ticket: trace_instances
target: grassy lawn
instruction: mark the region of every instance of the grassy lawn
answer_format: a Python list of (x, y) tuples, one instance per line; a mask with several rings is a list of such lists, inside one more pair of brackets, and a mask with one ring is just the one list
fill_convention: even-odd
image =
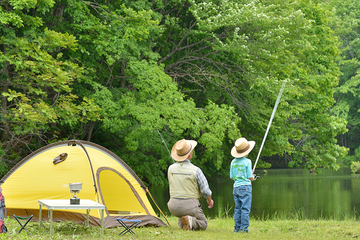
[(80, 224), (76, 224), (68, 221), (53, 224), (54, 230), (54, 234), (50, 237), (49, 230), (49, 223), (44, 223), (44, 227), (40, 229), (37, 222), (30, 222), (26, 227), (29, 232), (23, 231), (19, 234), (16, 233), (20, 226), (14, 219), (9, 218), (4, 221), (8, 228), (9, 232), (5, 234), (0, 234), (0, 239), (97, 239), (215, 239), (213, 240), (222, 239), (226, 240), (231, 239), (254, 239), (258, 240), (269, 239), (279, 239), (283, 240), (294, 239), (327, 239), (325, 240), (335, 239), (339, 240), (344, 239), (360, 239), (360, 223), (357, 219), (339, 220), (308, 220), (286, 219), (282, 218), (267, 220), (260, 220), (250, 219), (249, 234), (233, 233), (233, 227), (234, 223), (232, 218), (221, 218), (209, 219), (208, 224), (208, 229), (205, 231), (185, 231), (177, 228), (177, 218), (173, 217), (167, 217), (172, 226), (156, 228), (152, 227), (144, 227), (135, 229), (136, 235), (127, 234), (121, 237), (118, 235), (124, 228), (119, 228), (105, 229), (104, 235), (100, 235), (100, 227), (91, 227), (87, 228)]

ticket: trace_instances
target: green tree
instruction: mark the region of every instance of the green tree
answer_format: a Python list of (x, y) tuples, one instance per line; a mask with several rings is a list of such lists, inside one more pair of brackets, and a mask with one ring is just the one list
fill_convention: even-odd
[(331, 29), (333, 29), (335, 36), (337, 36), (339, 40), (339, 46), (341, 53), (338, 62), (341, 73), (339, 86), (335, 88), (335, 97), (336, 103), (332, 110), (334, 114), (347, 120), (347, 127), (349, 131), (339, 137), (340, 143), (350, 149), (349, 154), (346, 158), (345, 164), (350, 165), (352, 161), (356, 161), (358, 158), (359, 146), (358, 135), (360, 134), (359, 109), (359, 105), (360, 61), (359, 39), (360, 3), (358, 0), (348, 0), (342, 1), (333, 0), (324, 2), (324, 6), (332, 13), (330, 24)]
[(42, 19), (39, 15), (48, 13), (53, 7), (54, 1), (1, 1), (0, 6), (0, 72), (2, 96), (1, 101), (1, 147), (5, 150), (7, 163), (14, 164), (29, 151), (37, 148), (58, 136), (62, 125), (66, 125), (71, 128), (81, 122), (91, 121), (100, 118), (99, 109), (90, 98), (80, 98), (72, 93), (71, 85), (79, 81), (83, 72), (82, 68), (75, 63), (67, 60), (63, 56), (66, 51), (75, 51), (77, 47), (76, 39), (69, 34), (56, 32), (46, 27)]
[[(159, 1), (104, 1), (61, 0), (54, 2), (41, 2), (18, 9), (20, 5), (29, 3), (14, 1), (1, 3), (0, 19), (4, 24), (1, 29), (4, 33), (2, 40), (2, 84), (13, 83), (12, 79), (19, 79), (16, 86), (3, 90), (3, 111), (7, 121), (2, 128), (15, 132), (25, 144), (62, 139), (79, 138), (95, 142), (109, 148), (127, 162), (144, 181), (153, 184), (165, 184), (166, 168), (172, 161), (156, 129), (159, 129), (170, 148), (179, 139), (195, 139), (200, 143), (195, 152), (194, 162), (204, 169), (205, 174), (212, 177), (227, 176), (230, 159), (230, 150), (237, 138), (243, 136), (257, 142), (258, 149), (266, 128), (280, 87), (286, 81), (286, 87), (263, 152), (264, 157), (287, 152), (293, 158), (292, 162), (310, 168), (328, 167), (334, 169), (338, 168), (337, 158), (341, 158), (346, 152), (345, 148), (339, 147), (334, 139), (337, 134), (345, 132), (345, 123), (342, 119), (330, 115), (333, 87), (337, 84), (338, 70), (334, 61), (337, 55), (336, 41), (327, 25), (325, 12), (316, 2), (304, 1), (208, 1), (179, 0)], [(15, 25), (9, 22), (18, 18), (26, 25)], [(39, 109), (43, 118), (38, 115), (34, 109)], [(32, 62), (24, 65), (22, 59)], [(23, 40), (27, 44), (19, 45)]]
[[(346, 131), (345, 122), (342, 118), (331, 115), (329, 110), (333, 103), (333, 88), (337, 85), (339, 72), (335, 62), (338, 55), (336, 39), (328, 26), (326, 13), (316, 1), (212, 1), (185, 1), (177, 5), (177, 10), (168, 11), (162, 22), (167, 29), (161, 38), (171, 43), (158, 49), (163, 57), (159, 62), (166, 64), (165, 70), (179, 85), (181, 90), (193, 98), (197, 104), (204, 104), (209, 100), (235, 106), (241, 120), (239, 127), (243, 136), (260, 143), (264, 134), (281, 84), (286, 81), (286, 89), (276, 115), (263, 152), (264, 157), (287, 152), (292, 157), (291, 165), (317, 169), (327, 167), (335, 170), (339, 168), (339, 161), (348, 151), (337, 144), (335, 136)], [(223, 150), (229, 152), (230, 143)], [(223, 161), (225, 169), (229, 161)]]
[[(69, 67), (64, 70), (73, 74), (53, 90), (46, 85), (47, 78), (33, 77), (37, 81), (36, 89), (40, 89), (38, 95), (46, 99), (53, 118), (45, 118), (35, 126), (50, 134), (56, 134), (56, 139), (66, 139), (73, 137), (94, 141), (108, 147), (129, 163), (138, 174), (149, 183), (164, 183), (166, 169), (170, 160), (155, 130), (155, 126), (168, 131), (170, 134), (164, 134), (170, 144), (180, 138), (195, 138), (210, 151), (214, 152), (209, 161), (219, 169), (222, 158), (221, 145), (225, 136), (233, 140), (240, 134), (237, 126), (238, 120), (233, 108), (225, 105), (219, 106), (211, 101), (199, 109), (192, 99), (179, 92), (176, 85), (169, 76), (164, 73), (164, 66), (158, 64), (159, 54), (152, 51), (156, 37), (162, 33), (163, 29), (158, 23), (158, 16), (150, 10), (142, 9), (133, 9), (122, 5), (122, 0), (101, 4), (96, 2), (74, 1), (58, 1), (47, 8), (52, 12), (30, 11), (29, 16), (38, 18), (41, 24), (30, 29), (38, 36), (47, 31), (58, 37), (64, 45), (59, 44), (54, 46), (51, 38), (42, 39), (42, 45), (48, 44), (50, 49), (45, 49), (43, 55), (51, 55), (55, 51)], [(14, 126), (26, 145), (31, 141), (25, 138), (28, 132), (18, 130), (19, 119), (15, 119), (21, 109), (28, 116), (42, 98), (28, 94), (29, 103), (26, 108), (16, 105), (8, 119), (14, 119)], [(54, 108), (53, 100), (55, 94), (47, 96), (45, 90), (56, 91), (57, 87), (68, 97), (65, 105), (68, 109)], [(28, 90), (20, 87), (27, 84), (25, 80), (18, 84), (19, 90), (3, 94), (7, 104), (26, 95)], [(24, 118), (20, 127), (26, 126), (33, 131), (34, 118)], [(48, 141), (52, 140), (39, 132), (34, 132), (34, 137)], [(77, 98), (87, 100), (88, 106), (76, 105)], [(7, 51), (23, 52), (20, 47), (7, 46)], [(19, 34), (27, 30), (20, 24), (13, 32)], [(33, 64), (41, 64), (43, 58), (36, 58)], [(72, 114), (72, 107), (79, 110), (78, 115)], [(19, 35), (18, 40), (26, 40), (26, 36)], [(15, 42), (6, 36), (6, 43)], [(19, 74), (15, 67), (12, 74)], [(13, 11), (10, 6), (5, 13)], [(34, 5), (28, 8), (37, 10)], [(51, 67), (57, 64), (50, 62)], [(59, 80), (54, 76), (53, 81)], [(62, 122), (63, 114), (66, 118)]]

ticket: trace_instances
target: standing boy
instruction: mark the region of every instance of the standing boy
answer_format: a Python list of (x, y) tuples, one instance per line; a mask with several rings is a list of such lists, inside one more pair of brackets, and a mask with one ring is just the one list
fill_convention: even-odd
[(233, 191), (234, 199), (235, 203), (234, 216), (235, 225), (234, 232), (248, 232), (249, 220), (249, 216), (251, 208), (252, 193), (252, 189), (251, 182), (255, 180), (252, 171), (252, 163), (250, 159), (246, 158), (253, 148), (256, 142), (252, 141), (248, 141), (244, 138), (240, 138), (236, 140), (235, 145), (231, 150), (231, 154), (234, 158), (231, 163), (230, 170), (230, 178), (234, 180)]

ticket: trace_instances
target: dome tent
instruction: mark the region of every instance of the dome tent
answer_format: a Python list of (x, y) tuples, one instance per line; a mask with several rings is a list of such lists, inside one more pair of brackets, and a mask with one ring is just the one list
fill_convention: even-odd
[[(104, 228), (119, 227), (116, 217), (143, 220), (138, 226), (148, 225), (153, 226), (167, 226), (164, 222), (157, 217), (146, 195), (147, 188), (131, 168), (126, 163), (113, 153), (104, 147), (90, 142), (77, 140), (69, 140), (55, 143), (45, 146), (30, 154), (13, 167), (1, 180), (3, 182), (1, 186), (6, 200), (7, 215), (27, 216), (33, 214), (33, 221), (38, 220), (39, 212), (39, 205), (38, 200), (43, 199), (69, 199), (74, 195), (70, 193), (69, 183), (82, 183), (82, 190), (77, 195), (80, 199), (89, 199), (106, 206)], [(53, 210), (53, 221), (68, 220), (78, 222), (84, 222), (86, 218), (86, 210), (69, 210)], [(100, 210), (91, 210), (89, 214), (89, 225), (100, 226)], [(43, 220), (47, 220), (48, 215), (43, 208)]]

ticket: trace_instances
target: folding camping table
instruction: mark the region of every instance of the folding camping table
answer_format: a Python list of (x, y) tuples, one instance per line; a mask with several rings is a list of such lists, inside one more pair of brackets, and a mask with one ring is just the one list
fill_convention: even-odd
[(80, 204), (70, 204), (70, 199), (65, 199), (67, 200), (38, 200), (39, 206), (39, 223), (40, 227), (42, 226), (41, 215), (42, 209), (42, 205), (50, 210), (50, 234), (54, 233), (53, 232), (52, 223), (53, 214), (53, 210), (62, 209), (86, 209), (86, 219), (85, 226), (89, 226), (89, 213), (90, 209), (98, 209), (102, 211), (100, 211), (101, 223), (101, 229), (100, 231), (102, 235), (104, 232), (104, 215), (105, 205), (103, 205), (91, 200), (83, 199), (80, 200)]

